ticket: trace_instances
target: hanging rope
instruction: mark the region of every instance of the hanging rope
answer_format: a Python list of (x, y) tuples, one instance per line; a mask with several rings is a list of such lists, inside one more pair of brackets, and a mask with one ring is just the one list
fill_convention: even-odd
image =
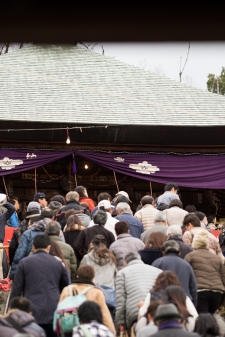
[(150, 194), (152, 198), (152, 184), (150, 180)]
[(118, 182), (117, 181), (115, 171), (113, 171), (114, 175), (115, 183), (117, 188), (117, 192), (119, 192)]
[(75, 184), (77, 188), (77, 180), (76, 173), (74, 173)]
[(35, 195), (37, 192), (37, 180), (36, 167), (35, 169), (34, 176), (35, 190)]
[(70, 190), (71, 192), (72, 186), (72, 182), (71, 169), (71, 164), (70, 162), (69, 169), (69, 173), (68, 171), (69, 175), (69, 180)]
[(2, 177), (5, 190), (6, 195), (8, 200), (9, 200), (8, 190), (7, 189), (5, 181), (4, 176)]

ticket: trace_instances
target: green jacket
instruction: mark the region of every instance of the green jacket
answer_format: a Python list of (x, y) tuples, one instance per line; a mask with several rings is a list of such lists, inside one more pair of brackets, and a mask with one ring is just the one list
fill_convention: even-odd
[(58, 235), (50, 235), (50, 239), (53, 241), (57, 242), (60, 248), (66, 263), (70, 271), (71, 276), (71, 280), (72, 282), (75, 280), (76, 276), (77, 263), (76, 256), (75, 256), (73, 248), (68, 244), (61, 241)]

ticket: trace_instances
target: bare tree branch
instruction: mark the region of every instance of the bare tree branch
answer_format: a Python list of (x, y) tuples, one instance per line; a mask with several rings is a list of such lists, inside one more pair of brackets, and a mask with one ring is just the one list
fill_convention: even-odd
[(90, 49), (92, 52), (93, 48), (99, 43), (96, 43), (92, 46), (94, 47), (90, 47), (92, 48)]
[(183, 72), (188, 60), (190, 48), (190, 43), (189, 41), (187, 56), (185, 63), (181, 72), (181, 64), (180, 67), (180, 74), (179, 72), (180, 79), (180, 83), (182, 80), (182, 76)]
[(88, 45), (86, 45), (82, 42), (78, 42), (85, 47), (87, 49), (89, 49)]

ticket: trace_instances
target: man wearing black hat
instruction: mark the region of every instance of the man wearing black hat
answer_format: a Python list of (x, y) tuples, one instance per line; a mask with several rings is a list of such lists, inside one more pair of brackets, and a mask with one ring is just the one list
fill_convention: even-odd
[(175, 305), (171, 303), (169, 304), (163, 304), (158, 306), (155, 317), (154, 318), (154, 322), (158, 327), (158, 332), (154, 334), (151, 335), (151, 337), (200, 337), (199, 334), (186, 331), (181, 324), (182, 324), (183, 320), (183, 316), (179, 313)]
[(46, 207), (48, 203), (47, 202), (46, 198), (45, 193), (41, 192), (39, 192), (35, 194), (34, 197), (34, 201), (38, 202), (40, 204), (41, 210)]

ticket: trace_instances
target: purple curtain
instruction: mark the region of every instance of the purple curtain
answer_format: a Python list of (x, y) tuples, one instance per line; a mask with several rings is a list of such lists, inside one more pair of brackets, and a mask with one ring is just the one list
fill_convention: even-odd
[(4, 176), (4, 175), (16, 173), (36, 168), (57, 160), (70, 155), (74, 152), (72, 151), (51, 151), (29, 150), (12, 150), (0, 149), (0, 176)]
[(202, 188), (225, 189), (225, 155), (180, 155), (156, 154), (110, 153), (87, 151), (75, 151), (76, 154), (84, 157), (109, 169), (123, 174), (146, 180), (165, 184), (169, 182), (174, 182), (181, 186), (197, 188)]

